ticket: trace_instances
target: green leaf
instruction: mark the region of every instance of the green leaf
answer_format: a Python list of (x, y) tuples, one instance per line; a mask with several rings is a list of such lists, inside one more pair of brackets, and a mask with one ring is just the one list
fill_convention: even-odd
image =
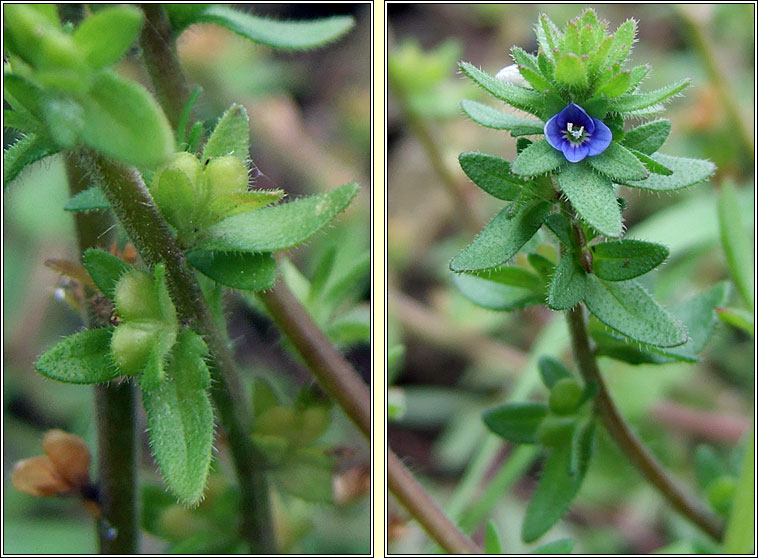
[(512, 172), (518, 175), (529, 177), (540, 175), (553, 171), (567, 161), (561, 151), (555, 149), (545, 140), (540, 140), (530, 145), (518, 154), (512, 165)]
[[(537, 276), (519, 268), (509, 267), (502, 269), (512, 271), (518, 270), (529, 276), (524, 278), (510, 277), (504, 277), (501, 270), (500, 281), (497, 277), (491, 278), (486, 276), (486, 272), (478, 275), (471, 275), (467, 273), (453, 274), (453, 283), (463, 295), (473, 303), (488, 309), (511, 312), (535, 304), (541, 304), (545, 299), (541, 282)], [(530, 285), (523, 285), (525, 281), (529, 281)]]
[(716, 308), (716, 314), (720, 321), (745, 332), (754, 337), (754, 319), (752, 314), (746, 310), (738, 308)]
[(544, 221), (551, 207), (547, 202), (533, 201), (522, 206), (514, 215), (509, 218), (509, 208), (503, 209), (479, 234), (470, 245), (454, 257), (450, 264), (450, 269), (455, 272), (483, 269), (500, 266), (512, 258), (525, 243), (532, 238)]
[(203, 228), (209, 226), (227, 218), (259, 209), (280, 200), (284, 195), (283, 190), (255, 190), (246, 192), (225, 194), (213, 199), (204, 210), (201, 216)]
[(263, 44), (274, 48), (286, 50), (305, 50), (324, 46), (339, 39), (349, 31), (355, 24), (354, 19), (349, 16), (339, 16), (303, 21), (284, 21), (256, 16), (252, 14), (220, 5), (212, 5), (205, 10), (198, 13), (193, 23), (214, 23), (222, 26), (254, 42)]
[(547, 258), (537, 253), (531, 253), (527, 255), (527, 260), (529, 264), (538, 274), (544, 286), (543, 287), (547, 285), (555, 269), (555, 264)]
[(60, 151), (60, 150), (54, 143), (49, 140), (33, 134), (27, 134), (20, 139), (10, 147), (4, 150), (4, 158), (3, 162), (4, 170), (4, 181), (5, 187), (17, 178), (20, 173), (29, 165), (43, 159)]
[(48, 94), (42, 89), (25, 78), (17, 74), (5, 72), (3, 85), (4, 89), (4, 98), (11, 106), (15, 110), (21, 112), (27, 112), (35, 117), (39, 120), (42, 120), (42, 103)]
[(609, 103), (609, 111), (621, 113), (626, 113), (640, 110), (651, 107), (668, 99), (677, 94), (687, 87), (691, 82), (691, 78), (686, 78), (680, 81), (650, 92), (624, 95), (611, 100)]
[(521, 533), (522, 540), (527, 543), (535, 541), (550, 529), (566, 512), (581, 487), (586, 471), (588, 460), (582, 460), (584, 466), (573, 474), (571, 470), (572, 454), (572, 443), (570, 439), (565, 439), (548, 454), (538, 486), (528, 505)]
[(539, 71), (537, 57), (527, 52), (523, 49), (517, 46), (513, 46), (511, 49), (511, 55), (517, 65), (529, 68), (534, 71)]
[(533, 402), (517, 402), (507, 404), (484, 412), (482, 416), (485, 424), (493, 433), (509, 441), (516, 443), (537, 443), (537, 429), (547, 415), (548, 410), (546, 404)]
[(494, 554), (498, 555), (502, 554), (502, 545), (494, 522), (491, 520), (487, 522), (486, 528), (484, 548), (485, 554)]
[(359, 190), (357, 183), (349, 183), (326, 193), (302, 198), (291, 202), (230, 217), (210, 227), (206, 232), (205, 238), (199, 242), (195, 249), (205, 251), (271, 252), (290, 248), (303, 242), (320, 230), (348, 206)]
[(610, 63), (623, 63), (627, 58), (635, 41), (637, 29), (637, 22), (633, 19), (628, 19), (618, 27), (613, 36), (613, 40), (609, 60)]
[(145, 366), (140, 375), (139, 381), (141, 389), (144, 391), (157, 389), (164, 380), (166, 373), (166, 358), (177, 340), (176, 332), (172, 329), (166, 328), (157, 328), (152, 336), (150, 340), (150, 347)]
[(554, 78), (559, 84), (572, 89), (581, 89), (588, 87), (588, 79), (586, 70), (584, 64), (579, 56), (573, 53), (567, 53), (561, 55), (557, 60), (554, 72)]
[(542, 102), (542, 97), (539, 92), (502, 82), (498, 80), (467, 62), (461, 62), (460, 67), (461, 71), (479, 86), (489, 93), (497, 98), (506, 102), (514, 107), (539, 116), (541, 112)]
[[(213, 435), (213, 413), (206, 389), (202, 387), (202, 368), (209, 379), (204, 361), (192, 348), (196, 342), (186, 331), (180, 334), (174, 357), (167, 369), (167, 377), (155, 390), (142, 390), (142, 400), (147, 416), (151, 450), (169, 489), (185, 505), (196, 505), (202, 498), (211, 458)], [(192, 368), (187, 368), (187, 361), (191, 362)]]
[(172, 29), (176, 32), (181, 32), (183, 29), (196, 22), (198, 15), (213, 4), (204, 4), (200, 3), (194, 4), (178, 4), (169, 3), (161, 5), (167, 14), (171, 24)]
[(562, 555), (571, 554), (575, 543), (573, 539), (558, 539), (560, 540), (553, 541), (540, 546), (531, 552), (531, 554), (539, 554)]
[(582, 54), (580, 32), (578, 22), (578, 20), (570, 20), (565, 27), (563, 41), (561, 48), (562, 52), (572, 53), (577, 55)]
[(144, 88), (109, 71), (101, 71), (96, 77), (87, 97), (82, 102), (84, 110), (84, 125), (81, 134), (84, 143), (118, 160), (141, 167), (153, 168), (163, 163), (174, 150), (174, 141), (172, 129), (160, 107)]
[(595, 173), (586, 165), (578, 163), (569, 165), (557, 176), (557, 183), (581, 218), (588, 224), (606, 236), (618, 237), (622, 231), (622, 225), (621, 214), (611, 180), (605, 176)]
[(539, 17), (539, 22), (536, 28), (537, 39), (540, 46), (548, 58), (553, 59), (554, 55), (554, 51), (561, 43), (563, 39), (562, 35), (555, 24), (552, 22), (546, 14), (541, 13)]
[(754, 267), (753, 252), (749, 238), (743, 234), (744, 229), (740, 216), (740, 203), (737, 197), (735, 188), (731, 181), (723, 181), (718, 196), (718, 212), (721, 241), (729, 268), (730, 274), (747, 308), (752, 310), (754, 305), (754, 297), (753, 292), (754, 284), (753, 265)]
[(703, 350), (710, 339), (717, 323), (716, 308), (725, 304), (729, 292), (728, 283), (722, 282), (715, 285), (706, 291), (688, 299), (672, 308), (671, 310), (676, 319), (684, 325), (688, 335), (687, 343), (676, 347), (663, 349), (651, 346), (650, 351), (660, 354), (668, 358), (689, 362), (698, 362), (698, 354)]
[(584, 295), (586, 284), (586, 274), (571, 254), (565, 254), (560, 260), (553, 275), (548, 294), (547, 305), (554, 310), (566, 310), (572, 308), (582, 300)]
[(39, 135), (44, 133), (45, 129), (45, 125), (29, 113), (24, 111), (5, 109), (3, 111), (3, 126), (9, 128), (13, 128), (22, 132), (26, 132)]
[(630, 151), (645, 167), (645, 168), (651, 173), (667, 176), (673, 175), (673, 171), (653, 159), (649, 156), (641, 152), (631, 148)]
[(459, 159), (460, 166), (469, 178), (484, 191), (497, 198), (508, 201), (513, 200), (519, 193), (523, 185), (523, 180), (511, 173), (509, 162), (501, 158), (481, 153), (468, 152), (460, 154)]
[(113, 328), (87, 330), (67, 336), (42, 354), (35, 363), (35, 368), (44, 376), (62, 382), (78, 384), (90, 384), (107, 382), (116, 378), (120, 375), (110, 356), (110, 345)]
[(574, 377), (572, 375), (561, 361), (549, 356), (542, 356), (538, 362), (538, 366), (541, 378), (544, 384), (548, 389), (552, 389), (554, 385), (563, 379)]
[(589, 321), (589, 330), (595, 344), (595, 354), (599, 356), (605, 356), (635, 365), (646, 364), (664, 364), (672, 360), (650, 350), (651, 346), (632, 341), (628, 338), (609, 329), (595, 318), (591, 317)]
[(219, 120), (208, 140), (203, 150), (202, 161), (204, 162), (211, 158), (233, 155), (246, 163), (249, 159), (249, 120), (245, 108), (241, 105), (234, 103), (227, 109)]
[(755, 552), (754, 536), (755, 532), (755, 508), (754, 504), (755, 492), (755, 429), (754, 425), (748, 435), (744, 450), (735, 496), (726, 531), (723, 550), (726, 554), (750, 554)]
[(607, 282), (592, 275), (588, 275), (584, 301), (590, 311), (602, 322), (613, 329), (637, 341), (660, 347), (671, 347), (681, 345), (687, 341), (687, 335), (679, 322), (657, 303), (643, 287), (633, 280), (622, 282)]
[(649, 174), (647, 170), (637, 158), (626, 148), (616, 142), (611, 142), (606, 150), (595, 156), (587, 157), (587, 161), (591, 167), (615, 181), (626, 180), (641, 180), (646, 178)]
[(90, 276), (95, 284), (110, 300), (114, 300), (116, 285), (123, 275), (134, 268), (124, 260), (108, 252), (97, 249), (87, 249), (83, 255), (83, 262)]
[(661, 264), (668, 256), (669, 252), (667, 248), (659, 244), (645, 242), (638, 240), (620, 240), (600, 243), (590, 247), (593, 256), (592, 270), (595, 275), (601, 279), (612, 281), (624, 281), (644, 274)]
[(536, 90), (541, 92), (552, 88), (553, 87), (551, 83), (536, 71), (528, 67), (523, 66), (519, 66), (519, 71), (523, 78)]
[(671, 175), (652, 174), (645, 180), (626, 180), (622, 183), (628, 186), (647, 190), (660, 191), (670, 191), (688, 187), (708, 179), (715, 171), (715, 165), (707, 160), (684, 158), (654, 153), (651, 158), (673, 172)]
[(207, 205), (199, 207), (195, 197), (200, 195), (200, 188), (196, 189), (188, 175), (181, 168), (168, 167), (161, 170), (155, 175), (150, 190), (151, 194), (165, 219), (172, 225), (178, 229), (180, 236), (190, 234), (194, 227), (198, 226), (194, 217), (194, 213), (207, 209)]
[(599, 45), (597, 49), (594, 52), (590, 53), (590, 59), (588, 65), (588, 71), (589, 75), (594, 75), (605, 66), (606, 61), (611, 51), (613, 43), (613, 37), (606, 37)]
[(669, 135), (671, 128), (671, 124), (669, 120), (665, 119), (658, 119), (640, 125), (626, 132), (622, 141), (625, 146), (631, 149), (634, 149), (648, 155), (655, 153), (663, 144)]
[(554, 233), (561, 243), (570, 248), (574, 248), (573, 231), (571, 225), (566, 217), (560, 213), (553, 213), (547, 217), (545, 223), (550, 230)]
[(93, 186), (71, 197), (63, 208), (67, 211), (85, 211), (105, 210), (110, 209), (110, 205), (102, 190), (97, 186)]
[(647, 76), (651, 69), (651, 65), (645, 64), (644, 65), (636, 66), (630, 69), (631, 75), (631, 80), (629, 88), (629, 92), (634, 92), (634, 90)]
[(266, 290), (274, 285), (276, 278), (276, 262), (271, 253), (230, 252), (208, 251), (196, 251), (187, 253), (187, 259), (190, 264), (204, 274), (222, 285), (236, 289), (253, 291)]
[(609, 98), (617, 97), (625, 93), (628, 89), (631, 82), (631, 72), (627, 70), (616, 74), (598, 90), (599, 93), (604, 94)]
[(465, 114), (475, 122), (483, 126), (494, 129), (503, 130), (510, 130), (512, 136), (540, 134), (544, 133), (544, 123), (537, 120), (515, 116), (505, 113), (478, 102), (465, 99), (461, 101), (461, 106)]
[(42, 107), (43, 116), (47, 125), (47, 131), (56, 144), (63, 149), (69, 149), (75, 146), (79, 138), (79, 134), (84, 124), (82, 117), (83, 113), (82, 107), (74, 101), (66, 97), (51, 97), (46, 98), (43, 102)]
[(94, 68), (102, 68), (113, 64), (121, 59), (138, 36), (143, 22), (142, 12), (137, 7), (123, 6), (118, 6), (101, 9), (85, 19), (76, 29), (73, 34), (73, 41), (83, 54), (88, 64)]

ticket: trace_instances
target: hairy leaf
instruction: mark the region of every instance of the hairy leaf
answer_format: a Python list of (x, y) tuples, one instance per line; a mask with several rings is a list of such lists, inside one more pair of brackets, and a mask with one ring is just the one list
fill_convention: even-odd
[(677, 94), (690, 85), (691, 79), (687, 78), (680, 81), (661, 88), (651, 92), (630, 94), (621, 96), (611, 100), (609, 104), (609, 111), (622, 113), (636, 111), (656, 105), (664, 101)]
[[(536, 540), (551, 528), (566, 512), (581, 487), (586, 471), (589, 456), (581, 461), (584, 466), (572, 474), (571, 470), (572, 456), (572, 444), (571, 439), (567, 439), (551, 450), (545, 462), (539, 484), (528, 505), (521, 533), (524, 542), (532, 542)], [(591, 452), (591, 444), (587, 444), (585, 451)]]
[(110, 205), (102, 190), (97, 186), (93, 186), (76, 194), (69, 199), (64, 207), (65, 211), (80, 211), (84, 212), (88, 211), (105, 210), (110, 209)]
[(479, 124), (488, 128), (510, 130), (513, 136), (540, 134), (544, 133), (544, 123), (537, 120), (515, 116), (505, 113), (478, 102), (465, 99), (461, 101), (461, 107), (468, 117)]
[(578, 89), (587, 87), (588, 83), (587, 73), (584, 64), (579, 56), (573, 53), (563, 54), (558, 58), (554, 72), (554, 78), (558, 83), (570, 88)]
[(516, 197), (524, 184), (522, 179), (511, 173), (509, 162), (501, 158), (481, 153), (468, 152), (460, 154), (459, 161), (462, 169), (471, 180), (484, 191), (499, 199), (510, 201)]
[(538, 366), (541, 378), (545, 386), (550, 390), (559, 381), (566, 378), (572, 378), (572, 375), (561, 361), (549, 356), (542, 356), (538, 362)]
[(619, 236), (622, 231), (621, 213), (611, 180), (605, 176), (596, 173), (582, 163), (568, 165), (557, 177), (558, 185), (583, 220), (604, 235), (615, 237)]
[(491, 310), (500, 311), (514, 311), (531, 305), (543, 303), (544, 295), (541, 290), (495, 281), (483, 276), (476, 276), (462, 273), (453, 275), (452, 279), (453, 283), (467, 299), (478, 305)]
[(649, 174), (647, 170), (637, 158), (627, 149), (616, 142), (611, 142), (606, 150), (596, 156), (587, 157), (587, 161), (591, 167), (615, 181), (624, 180), (641, 180), (647, 177)]
[(233, 155), (246, 163), (249, 159), (249, 120), (245, 108), (241, 105), (235, 103), (224, 112), (210, 136), (203, 150), (202, 161), (204, 162), (211, 158)]
[(467, 62), (461, 62), (460, 67), (461, 71), (486, 91), (497, 98), (506, 102), (514, 107), (539, 116), (540, 115), (542, 103), (540, 94), (533, 90), (520, 87), (507, 83), (502, 82), (498, 80)]
[(622, 141), (625, 146), (631, 149), (634, 149), (648, 155), (655, 153), (663, 144), (669, 135), (671, 128), (671, 124), (669, 120), (665, 119), (658, 119), (640, 125), (626, 132)]
[(194, 23), (214, 23), (224, 27), (254, 42), (285, 50), (307, 50), (323, 46), (335, 41), (347, 33), (356, 24), (351, 16), (337, 16), (312, 20), (294, 21), (284, 21), (256, 16), (250, 13), (215, 4), (196, 14)]
[(647, 190), (660, 191), (671, 191), (692, 186), (709, 178), (715, 171), (715, 165), (707, 160), (684, 158), (655, 153), (650, 157), (661, 164), (673, 173), (669, 175), (652, 174), (645, 180), (625, 180), (622, 182), (628, 186)]
[(131, 6), (115, 6), (99, 10), (88, 17), (76, 28), (73, 34), (73, 40), (84, 56), (88, 64), (94, 68), (102, 68), (113, 64), (121, 59), (138, 36), (143, 22), (142, 12), (138, 8)]
[(485, 424), (492, 432), (509, 441), (516, 443), (537, 443), (537, 429), (547, 414), (548, 410), (546, 404), (531, 402), (518, 402), (504, 405), (484, 412), (482, 416)]
[(509, 208), (503, 209), (479, 234), (470, 245), (453, 258), (450, 264), (450, 269), (455, 272), (470, 271), (495, 267), (502, 265), (515, 255), (518, 251), (537, 231), (544, 221), (550, 209), (550, 204), (539, 201), (534, 201), (523, 206), (509, 218)]
[(558, 213), (554, 213), (549, 215), (545, 222), (547, 226), (565, 246), (572, 248), (574, 247), (573, 232), (570, 224), (567, 218), (562, 214)]
[(3, 162), (4, 172), (4, 185), (6, 186), (16, 179), (21, 172), (29, 165), (56, 153), (61, 150), (53, 142), (49, 140), (34, 134), (27, 134), (10, 147), (4, 150), (4, 158)]
[(553, 171), (566, 162), (566, 160), (562, 152), (554, 148), (545, 140), (540, 140), (530, 145), (518, 154), (512, 165), (512, 170), (515, 174), (528, 177), (544, 174)]
[(561, 258), (554, 272), (548, 293), (547, 305), (554, 310), (564, 310), (572, 308), (583, 299), (586, 283), (586, 274), (571, 255), (567, 254)]
[(118, 257), (108, 252), (97, 249), (87, 249), (83, 255), (83, 262), (90, 276), (95, 284), (110, 300), (114, 300), (116, 284), (122, 276), (134, 268), (130, 264)]
[(90, 384), (107, 382), (116, 378), (120, 375), (110, 356), (110, 346), (113, 328), (92, 329), (69, 335), (39, 356), (34, 367), (44, 376), (62, 382), (78, 384)]
[(187, 260), (194, 267), (215, 281), (225, 286), (237, 289), (255, 291), (264, 290), (272, 287), (276, 279), (276, 262), (271, 253), (193, 251), (187, 254)]
[(584, 301), (590, 311), (603, 323), (636, 341), (660, 347), (671, 347), (681, 345), (687, 341), (687, 335), (679, 322), (656, 302), (646, 290), (634, 280), (622, 282), (607, 282), (592, 275), (588, 275)]
[(327, 193), (306, 197), (287, 203), (233, 216), (223, 220), (209, 228), (204, 239), (199, 242), (195, 249), (205, 251), (270, 252), (290, 248), (305, 241), (319, 231), (348, 206), (357, 193), (359, 188), (356, 183), (349, 183)]
[(81, 134), (84, 143), (118, 160), (141, 167), (153, 168), (163, 163), (174, 150), (174, 141), (172, 129), (166, 117), (156, 102), (144, 88), (136, 83), (122, 78), (109, 71), (102, 71), (97, 76), (87, 97), (83, 100), (84, 116), (84, 124)]
[(630, 149), (630, 151), (645, 167), (650, 173), (658, 174), (666, 176), (672, 175), (673, 171), (647, 155), (634, 149)]
[(590, 249), (593, 255), (592, 271), (599, 278), (612, 281), (624, 281), (642, 275), (655, 268), (665, 260), (669, 253), (668, 249), (663, 245), (636, 240), (620, 240), (606, 242), (594, 245)]
[(598, 92), (604, 94), (609, 98), (617, 97), (625, 93), (629, 88), (631, 81), (631, 74), (629, 70), (625, 70), (616, 74), (600, 88)]

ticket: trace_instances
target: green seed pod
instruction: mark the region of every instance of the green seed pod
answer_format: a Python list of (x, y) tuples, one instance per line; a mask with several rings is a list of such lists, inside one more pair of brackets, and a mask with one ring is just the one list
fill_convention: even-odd
[(320, 437), (325, 432), (329, 426), (331, 421), (331, 415), (328, 407), (320, 406), (315, 406), (304, 409), (301, 413), (300, 419), (302, 423), (298, 433), (298, 441), (300, 445), (306, 446), (310, 444)]
[(122, 319), (126, 321), (133, 320), (161, 320), (161, 315), (157, 292), (153, 278), (145, 272), (135, 269), (128, 272), (121, 277), (116, 285), (114, 297), (116, 310)]
[(573, 430), (576, 424), (576, 418), (558, 417), (549, 415), (543, 421), (538, 428), (537, 435), (540, 444), (546, 447), (554, 447), (571, 438)]
[(121, 372), (128, 375), (139, 375), (145, 367), (152, 345), (152, 339), (155, 332), (154, 328), (147, 324), (123, 323), (114, 330), (111, 341), (111, 354), (115, 363)]
[(568, 415), (576, 411), (582, 398), (583, 392), (582, 388), (577, 381), (572, 378), (563, 378), (556, 383), (551, 390), (549, 398), (549, 406), (551, 411), (558, 415)]
[(269, 409), (259, 416), (254, 423), (253, 428), (254, 433), (262, 435), (288, 437), (297, 430), (297, 419), (295, 409), (284, 406), (277, 406)]
[(207, 164), (205, 170), (205, 176), (212, 199), (214, 199), (222, 195), (245, 192), (247, 188), (249, 178), (247, 169), (245, 165), (239, 158), (232, 156), (226, 156), (211, 159)]
[(187, 152), (178, 152), (171, 156), (171, 157), (163, 168), (173, 168), (182, 171), (187, 177), (192, 185), (196, 187), (200, 184), (202, 178), (203, 170), (202, 164), (200, 162), (195, 156)]

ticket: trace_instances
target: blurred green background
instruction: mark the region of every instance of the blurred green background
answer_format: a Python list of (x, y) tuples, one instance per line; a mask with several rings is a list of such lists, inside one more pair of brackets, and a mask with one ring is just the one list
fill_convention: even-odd
[[(344, 38), (327, 47), (302, 53), (282, 53), (254, 44), (220, 27), (197, 24), (181, 35), (178, 43), (179, 57), (191, 84), (204, 87), (196, 108), (207, 130), (233, 101), (245, 105), (251, 121), (251, 155), (260, 172), (257, 187), (284, 189), (290, 198), (325, 191), (355, 179), (362, 187), (358, 197), (333, 226), (287, 256), (309, 278), (325, 250), (337, 246), (337, 269), (365, 256), (369, 248), (370, 152), (370, 8), (368, 4), (261, 4), (250, 7), (256, 14), (286, 19), (311, 18), (349, 13), (357, 24)], [(35, 373), (32, 365), (37, 355), (63, 336), (82, 328), (80, 317), (59, 299), (66, 283), (43, 263), (48, 258), (77, 260), (72, 216), (62, 209), (68, 197), (63, 162), (57, 155), (34, 165), (4, 191), (3, 309), (4, 421), (3, 458), (3, 553), (91, 553), (95, 551), (94, 523), (77, 501), (33, 498), (14, 490), (9, 479), (14, 461), (42, 453), (42, 432), (57, 427), (84, 437), (94, 450), (93, 398), (91, 389), (52, 382)], [(369, 553), (369, 548), (368, 445), (339, 410), (332, 410), (333, 423), (321, 441), (341, 452), (334, 481), (353, 486), (353, 493), (338, 505), (311, 504), (287, 495), (275, 497), (276, 521), (284, 551), (295, 553)], [(309, 372), (279, 336), (274, 325), (247, 299), (233, 293), (226, 297), (230, 332), (246, 381), (262, 375), (292, 400), (300, 387), (313, 383)], [(370, 348), (363, 335), (354, 334), (341, 345), (366, 380), (370, 381)], [(369, 276), (365, 272), (354, 290), (352, 310), (367, 318), (370, 292)], [(148, 81), (136, 49), (116, 68), (124, 75), (147, 85)], [(150, 460), (143, 416), (139, 424), (143, 442), (141, 480), (160, 483), (156, 469)], [(166, 544), (148, 535), (143, 542), (143, 552), (162, 552)], [(14, 130), (4, 129), (5, 146), (15, 141)], [(216, 441), (223, 460), (223, 442)]]
[[(427, 5), (389, 4), (388, 225), (390, 400), (396, 416), (389, 422), (389, 442), (452, 518), (463, 522), (481, 545), (487, 519), (494, 519), (506, 553), (526, 552), (519, 535), (526, 505), (540, 473), (539, 460), (488, 438), (479, 414), (518, 393), (521, 399), (546, 396), (537, 388), (536, 357), (550, 353), (571, 362), (563, 317), (540, 306), (507, 315), (477, 308), (454, 289), (447, 263), (503, 206), (471, 183), (457, 164), (458, 153), (476, 150), (514, 160), (516, 141), (503, 132), (485, 129), (465, 118), (459, 106), (461, 98), (475, 99), (502, 110), (504, 106), (456, 73), (458, 60), (469, 61), (492, 75), (512, 62), (508, 51), (513, 44), (535, 53), (534, 23), (542, 10), (560, 27), (589, 6), (615, 28), (630, 16), (638, 19), (639, 35), (628, 66), (651, 63), (653, 70), (641, 88), (647, 91), (689, 76), (694, 84), (671, 102), (663, 116), (672, 121), (672, 132), (661, 152), (674, 155), (710, 159), (719, 167), (712, 181), (665, 196), (624, 189), (629, 204), (624, 216), (629, 235), (669, 246), (671, 258), (645, 282), (661, 303), (674, 304), (729, 276), (718, 228), (716, 197), (719, 183), (730, 178), (737, 184), (745, 236), (754, 240), (754, 5), (545, 5)], [(741, 443), (754, 415), (754, 338), (721, 323), (698, 363), (636, 367), (601, 357), (600, 366), (622, 411), (654, 453), (680, 481), (695, 491), (694, 448), (708, 444), (727, 470), (737, 473)], [(568, 514), (540, 543), (567, 537), (576, 539), (575, 553), (703, 552), (713, 548), (702, 534), (670, 510), (603, 434), (581, 492)], [(390, 552), (410, 554), (435, 550), (417, 525), (397, 503), (390, 502)], [(729, 306), (743, 304), (733, 287)], [(495, 495), (491, 509), (484, 500)]]

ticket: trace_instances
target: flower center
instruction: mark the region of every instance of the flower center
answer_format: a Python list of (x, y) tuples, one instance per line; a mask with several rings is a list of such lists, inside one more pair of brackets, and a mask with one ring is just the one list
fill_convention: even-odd
[(577, 126), (571, 122), (567, 122), (567, 128), (565, 131), (565, 137), (573, 144), (580, 144), (589, 139), (589, 134), (585, 134), (585, 130), (584, 126)]

